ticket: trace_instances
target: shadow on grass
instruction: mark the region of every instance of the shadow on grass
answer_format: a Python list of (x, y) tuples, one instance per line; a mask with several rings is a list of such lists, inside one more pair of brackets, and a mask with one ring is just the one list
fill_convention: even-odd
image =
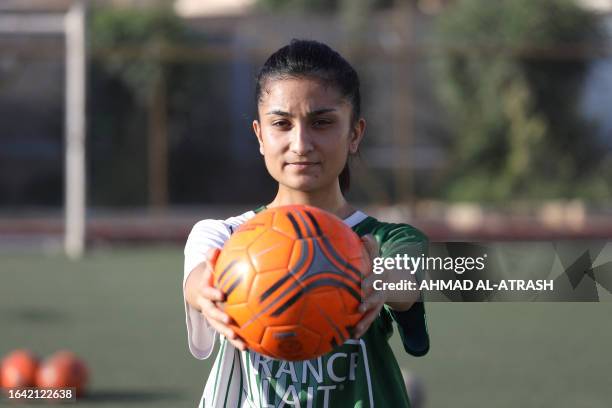
[(126, 390), (98, 389), (89, 391), (79, 402), (96, 404), (94, 403), (119, 403), (124, 404), (150, 402), (173, 401), (184, 399), (180, 391), (171, 389), (161, 390), (136, 389)]
[(10, 320), (36, 324), (44, 323), (45, 324), (52, 324), (63, 323), (69, 320), (69, 316), (57, 310), (47, 308), (27, 307), (17, 309), (9, 310), (4, 313)]

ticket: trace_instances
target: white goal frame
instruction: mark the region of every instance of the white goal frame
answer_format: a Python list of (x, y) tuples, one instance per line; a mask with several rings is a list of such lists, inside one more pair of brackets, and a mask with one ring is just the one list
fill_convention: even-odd
[(65, 191), (64, 198), (64, 251), (69, 258), (78, 259), (83, 256), (86, 245), (86, 172), (85, 153), (86, 131), (86, 31), (85, 24), (86, 12), (84, 0), (75, 0), (67, 12), (50, 13), (32, 12), (0, 12), (0, 33), (11, 34), (62, 34), (65, 39), (65, 145), (64, 180)]

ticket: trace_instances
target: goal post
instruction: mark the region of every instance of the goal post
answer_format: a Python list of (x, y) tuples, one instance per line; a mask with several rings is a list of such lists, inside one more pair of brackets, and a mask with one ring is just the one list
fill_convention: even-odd
[(64, 174), (64, 250), (69, 259), (78, 259), (84, 254), (86, 237), (86, 172), (85, 153), (86, 131), (86, 32), (85, 21), (86, 17), (85, 0), (74, 0), (67, 12), (12, 12), (0, 11), (0, 33), (12, 35), (17, 34), (50, 34), (63, 35), (65, 43), (65, 115), (64, 138), (65, 143)]
[(83, 1), (74, 1), (64, 19), (65, 42), (66, 46), (65, 57), (65, 76), (66, 80), (65, 103), (65, 205), (65, 214), (64, 249), (67, 256), (73, 259), (78, 259), (83, 255), (85, 247), (86, 221), (86, 175), (85, 152), (86, 114), (86, 54), (85, 31), (85, 6)]

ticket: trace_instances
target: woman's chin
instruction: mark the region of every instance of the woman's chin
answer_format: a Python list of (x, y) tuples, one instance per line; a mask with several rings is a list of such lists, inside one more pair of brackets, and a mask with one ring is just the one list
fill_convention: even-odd
[(293, 177), (289, 180), (282, 184), (289, 189), (298, 191), (303, 192), (313, 192), (319, 190), (323, 188), (323, 184), (318, 177), (300, 176), (296, 177)]

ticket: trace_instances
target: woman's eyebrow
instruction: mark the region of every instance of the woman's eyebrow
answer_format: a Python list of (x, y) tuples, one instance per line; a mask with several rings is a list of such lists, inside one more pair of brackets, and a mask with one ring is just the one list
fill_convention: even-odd
[(275, 115), (287, 117), (291, 117), (294, 115), (292, 115), (288, 112), (287, 112), (280, 110), (273, 110), (268, 112), (267, 111), (266, 115)]
[(334, 112), (338, 109), (334, 108), (321, 108), (323, 109), (318, 109), (308, 113), (308, 116), (315, 116), (332, 112)]
[[(306, 115), (311, 117), (332, 112), (334, 112), (338, 109), (335, 108), (321, 108), (307, 113), (309, 114)], [(266, 115), (276, 115), (286, 117), (291, 117), (295, 116), (288, 112), (280, 110), (273, 110), (268, 112), (267, 111)]]

